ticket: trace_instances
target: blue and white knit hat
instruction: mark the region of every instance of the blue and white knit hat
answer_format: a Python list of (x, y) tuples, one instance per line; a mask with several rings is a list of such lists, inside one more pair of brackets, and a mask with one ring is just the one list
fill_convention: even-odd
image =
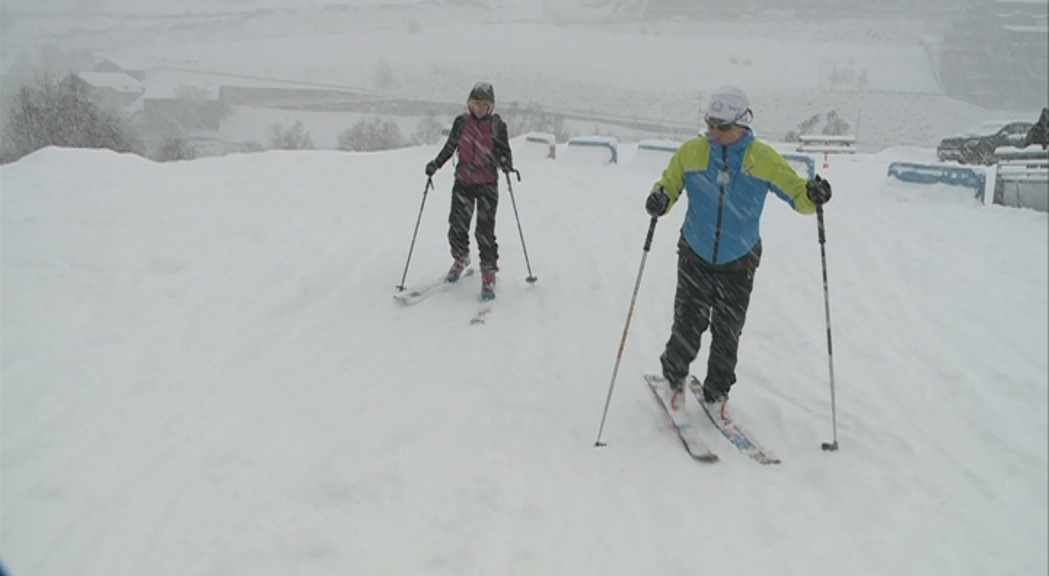
[(710, 97), (704, 119), (715, 124), (733, 124), (741, 126), (749, 126), (753, 118), (753, 114), (750, 108), (749, 100), (740, 88), (733, 86), (723, 86), (715, 91)]

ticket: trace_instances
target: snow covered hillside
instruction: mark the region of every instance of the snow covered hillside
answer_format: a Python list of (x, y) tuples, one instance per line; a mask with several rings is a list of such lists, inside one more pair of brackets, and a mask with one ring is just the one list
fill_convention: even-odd
[[(719, 437), (709, 440), (722, 462), (710, 465), (690, 461), (640, 377), (655, 370), (670, 324), (680, 206), (656, 228), (600, 449), (593, 446), (649, 223), (642, 204), (660, 164), (624, 153), (619, 167), (521, 158), (513, 190), (536, 284), (530, 286), (510, 196), (503, 182), (498, 225), (501, 253), (498, 296), (486, 325), (470, 326), (479, 292), (477, 277), (409, 309), (393, 302), (421, 204), (430, 147), (372, 154), (270, 153), (166, 164), (106, 152), (46, 149), (0, 169), (2, 311), (0, 553), (14, 576), (185, 574), (718, 574), (876, 575), (1044, 574), (1047, 570), (1049, 309), (1049, 218), (1043, 213), (981, 205), (964, 191), (947, 188), (912, 189), (885, 182), (891, 159), (926, 160), (932, 151), (904, 149), (833, 160), (824, 174), (835, 186), (827, 211), (827, 245), (841, 451), (829, 455), (819, 449), (832, 432), (817, 223), (770, 197), (763, 226), (765, 250), (743, 339), (733, 405), (738, 417), (784, 461), (780, 466), (758, 467)], [(408, 285), (440, 276), (450, 262), (445, 237), (451, 170), (445, 169), (426, 198)], [(693, 372), (703, 376), (705, 349)]]

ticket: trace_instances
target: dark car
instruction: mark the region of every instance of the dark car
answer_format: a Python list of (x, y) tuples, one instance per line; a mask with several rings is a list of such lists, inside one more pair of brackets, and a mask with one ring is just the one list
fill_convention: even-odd
[(977, 164), (990, 165), (995, 163), (994, 150), (1000, 146), (1010, 146), (1023, 147), (1028, 132), (1033, 123), (1020, 121), (1010, 122), (998, 121), (983, 123), (959, 135), (944, 138), (940, 143), (937, 149), (937, 156), (942, 161), (956, 161), (962, 164)]

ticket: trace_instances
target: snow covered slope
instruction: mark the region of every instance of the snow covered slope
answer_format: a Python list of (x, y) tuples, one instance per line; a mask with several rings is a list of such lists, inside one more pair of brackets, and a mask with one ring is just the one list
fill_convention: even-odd
[[(105, 152), (46, 149), (0, 169), (2, 309), (0, 553), (14, 575), (267, 574), (931, 574), (1046, 573), (1047, 459), (1047, 250), (1047, 214), (982, 205), (962, 193), (919, 194), (885, 185), (885, 166), (899, 156), (922, 160), (927, 151), (836, 159), (824, 174), (836, 187), (826, 223), (841, 452), (828, 455), (818, 447), (831, 433), (823, 300), (815, 222), (770, 197), (763, 228), (765, 251), (742, 344), (735, 410), (784, 460), (778, 467), (758, 467), (717, 437), (710, 441), (723, 461), (707, 466), (688, 459), (640, 377), (654, 370), (669, 330), (680, 207), (657, 225), (601, 448), (593, 447), (648, 224), (643, 199), (656, 171), (522, 159), (514, 193), (536, 283), (530, 287), (505, 182), (498, 221), (501, 255), (497, 301), (486, 326), (469, 326), (479, 293), (477, 278), (410, 309), (394, 303), (424, 188), (423, 165), (436, 151), (432, 147), (373, 154), (269, 153), (162, 165)], [(445, 233), (451, 170), (443, 170), (427, 198), (407, 284), (438, 276), (449, 264)], [(703, 376), (705, 350), (693, 371)]]

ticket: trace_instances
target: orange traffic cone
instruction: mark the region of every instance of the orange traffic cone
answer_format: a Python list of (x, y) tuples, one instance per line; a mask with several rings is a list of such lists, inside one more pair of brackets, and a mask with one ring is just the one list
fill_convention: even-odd
[(828, 153), (824, 152), (823, 168), (824, 170), (829, 169), (829, 160)]

